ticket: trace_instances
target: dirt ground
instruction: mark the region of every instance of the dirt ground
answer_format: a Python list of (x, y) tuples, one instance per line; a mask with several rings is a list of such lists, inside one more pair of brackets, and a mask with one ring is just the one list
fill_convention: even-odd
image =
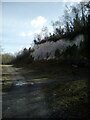
[(55, 74), (39, 73), (36, 71), (32, 69), (24, 69), (24, 68), (7, 65), (3, 65), (2, 68), (2, 117), (5, 118), (61, 118), (62, 120), (65, 119), (72, 118), (70, 119), (85, 118), (85, 120), (88, 116), (88, 103), (87, 84), (87, 77), (86, 75), (82, 75), (77, 72), (76, 74)]

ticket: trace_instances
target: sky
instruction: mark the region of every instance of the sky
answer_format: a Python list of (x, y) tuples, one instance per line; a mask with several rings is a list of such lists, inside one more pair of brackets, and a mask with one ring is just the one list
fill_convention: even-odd
[[(32, 46), (33, 44), (34, 37), (35, 33), (40, 33), (43, 26), (47, 26), (49, 28), (49, 32), (52, 32), (52, 26), (51, 21), (56, 21), (59, 17), (61, 20), (63, 19), (62, 16), (63, 15), (66, 3), (67, 2), (2, 2), (2, 40), (1, 44), (3, 49), (3, 52), (7, 53), (16, 53), (18, 52), (25, 47), (28, 48)], [(68, 3), (66, 4), (72, 4), (72, 2)], [(1, 28), (0, 30), (0, 35), (1, 33)]]

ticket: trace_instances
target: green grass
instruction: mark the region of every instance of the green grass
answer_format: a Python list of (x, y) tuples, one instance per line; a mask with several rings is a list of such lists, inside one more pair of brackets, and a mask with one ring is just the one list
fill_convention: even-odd
[(10, 80), (12, 78), (8, 75), (4, 75), (6, 76), (2, 76), (2, 80), (5, 81)]
[(83, 96), (87, 96), (87, 81), (85, 80), (77, 80), (75, 81), (67, 81), (69, 82), (65, 81), (62, 81), (59, 83), (55, 85), (53, 84), (51, 84), (44, 88), (42, 89), (45, 91), (46, 95), (50, 96), (49, 95), (50, 91), (52, 91), (52, 93), (58, 95), (56, 96), (60, 96), (73, 97), (71, 98), (75, 97), (76, 98), (75, 96), (79, 97)]
[[(60, 109), (61, 107), (62, 111), (64, 111), (65, 113), (65, 110), (67, 114), (74, 115), (80, 114), (81, 116), (81, 113), (83, 118), (87, 113), (86, 114), (87, 110), (88, 101), (87, 86), (87, 81), (85, 80), (76, 80), (74, 81), (62, 81), (61, 83), (54, 85), (56, 84), (50, 85), (49, 85), (43, 88), (43, 90), (48, 99), (49, 99), (50, 103), (49, 105), (53, 111), (57, 113), (60, 112), (61, 112)], [(86, 113), (85, 111), (86, 109)]]
[(9, 89), (13, 86), (13, 82), (4, 82), (4, 84), (2, 84), (2, 90)]
[(8, 81), (12, 79), (10, 75), (6, 74), (2, 76), (2, 89), (4, 90), (12, 87), (13, 83), (13, 81)]
[(12, 67), (14, 65), (1, 65), (2, 67), (2, 90), (6, 90), (12, 87), (13, 85), (12, 77), (10, 73), (8, 71), (9, 67)]

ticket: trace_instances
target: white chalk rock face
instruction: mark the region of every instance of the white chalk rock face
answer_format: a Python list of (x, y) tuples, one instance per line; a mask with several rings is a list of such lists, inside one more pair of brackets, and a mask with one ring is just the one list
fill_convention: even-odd
[(35, 45), (34, 45), (33, 49), (34, 47), (34, 53), (33, 51), (32, 55), (34, 58), (34, 60), (38, 60), (39, 58), (39, 60), (46, 59), (54, 59), (55, 57), (55, 52), (58, 48), (60, 51), (61, 52), (67, 48), (69, 46), (71, 46), (75, 44), (78, 46), (80, 45), (80, 42), (84, 40), (84, 36), (83, 35), (79, 35), (75, 38), (74, 39), (71, 43), (70, 41), (65, 39), (61, 39), (55, 42), (51, 41), (52, 42), (47, 41), (47, 42), (41, 44)]

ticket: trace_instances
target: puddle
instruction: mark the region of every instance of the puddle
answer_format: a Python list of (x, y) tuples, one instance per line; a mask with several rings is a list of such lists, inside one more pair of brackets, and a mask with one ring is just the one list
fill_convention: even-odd
[(14, 85), (17, 86), (23, 86), (28, 84), (25, 82), (18, 82)]
[(34, 83), (32, 82), (29, 84), (34, 85)]
[(20, 81), (16, 83), (15, 86), (23, 86), (28, 84), (33, 85), (36, 83), (32, 82), (28, 83), (26, 82), (22, 82)]

